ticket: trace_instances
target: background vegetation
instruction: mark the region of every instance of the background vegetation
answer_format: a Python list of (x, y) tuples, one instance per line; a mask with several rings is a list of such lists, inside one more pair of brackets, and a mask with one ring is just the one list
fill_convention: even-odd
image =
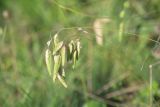
[[(149, 65), (157, 62), (160, 55), (159, 50), (159, 46), (158, 35), (160, 35), (160, 0), (93, 0), (0, 0), (0, 107), (117, 107), (121, 106), (126, 107), (145, 107), (149, 106), (150, 93), (149, 88)], [(61, 40), (70, 40), (73, 38), (77, 37), (81, 38), (82, 50), (80, 57), (75, 70), (71, 68), (66, 68), (67, 74), (65, 79), (68, 85), (67, 89), (62, 86), (59, 82), (53, 84), (52, 78), (48, 75), (44, 59), (44, 55), (46, 44), (50, 37), (63, 28), (76, 27), (79, 26), (89, 33), (86, 33), (79, 31), (75, 28), (64, 30), (60, 33)], [(153, 76), (152, 87), (153, 91), (152, 95), (153, 99), (153, 107), (160, 107), (160, 92), (159, 65), (153, 66)], [(95, 20), (103, 18), (111, 21), (103, 25), (104, 42), (102, 46), (98, 45), (96, 41), (96, 36), (92, 26)], [(122, 40), (119, 40), (119, 26), (122, 22), (125, 30), (122, 32)], [(123, 17), (118, 15), (123, 12), (125, 13)], [(128, 7), (124, 6), (127, 1)]]

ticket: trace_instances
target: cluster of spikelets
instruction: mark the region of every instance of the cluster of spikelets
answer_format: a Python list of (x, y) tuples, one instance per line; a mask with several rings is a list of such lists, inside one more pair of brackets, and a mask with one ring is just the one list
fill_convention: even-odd
[(79, 39), (75, 40), (76, 41), (71, 40), (68, 44), (66, 44), (62, 41), (59, 41), (58, 38), (58, 34), (57, 34), (47, 42), (47, 48), (45, 52), (45, 59), (49, 75), (52, 76), (53, 80), (54, 83), (57, 78), (60, 81), (64, 87), (67, 88), (67, 85), (64, 79), (65, 75), (65, 71), (64, 68), (67, 62), (72, 62), (72, 67), (74, 70), (76, 62), (77, 61), (80, 54), (80, 48), (81, 48)]

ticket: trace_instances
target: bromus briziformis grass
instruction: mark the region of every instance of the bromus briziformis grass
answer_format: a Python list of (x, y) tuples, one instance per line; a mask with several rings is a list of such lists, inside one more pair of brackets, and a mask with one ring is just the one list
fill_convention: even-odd
[(60, 41), (58, 38), (58, 33), (56, 33), (53, 38), (50, 39), (47, 43), (47, 48), (45, 52), (45, 58), (46, 64), (48, 71), (49, 75), (53, 78), (53, 82), (55, 82), (57, 78), (58, 79), (62, 85), (66, 88), (67, 88), (67, 85), (64, 79), (65, 75), (65, 70), (64, 68), (67, 63), (68, 62), (72, 62), (72, 68), (74, 69), (76, 64), (76, 60), (77, 61), (80, 54), (80, 52), (81, 46), (80, 41), (79, 39), (73, 40), (72, 40), (68, 43), (63, 42), (65, 41)]

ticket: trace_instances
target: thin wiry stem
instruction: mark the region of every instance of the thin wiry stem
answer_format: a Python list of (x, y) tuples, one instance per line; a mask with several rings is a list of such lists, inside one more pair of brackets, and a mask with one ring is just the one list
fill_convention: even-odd
[(159, 47), (160, 43), (159, 42), (160, 38), (160, 34), (157, 39), (158, 43), (156, 43), (153, 49), (157, 49), (155, 48)]
[(149, 57), (149, 55), (147, 55), (142, 63), (140, 71), (142, 71), (144, 67), (144, 66), (147, 61)]
[(149, 99), (150, 105), (150, 107), (152, 107), (152, 103), (153, 99), (152, 100), (153, 95), (152, 88), (152, 65), (150, 65), (149, 68), (150, 69), (149, 72), (149, 77), (150, 77), (149, 81), (149, 85), (150, 95)]
[(157, 62), (153, 64), (150, 64), (149, 67), (149, 86), (150, 94), (149, 99), (150, 107), (154, 106), (153, 105), (153, 91), (152, 87), (153, 81), (153, 67), (159, 65), (160, 63), (160, 61)]
[(62, 5), (55, 0), (52, 2), (60, 8), (64, 10), (66, 10), (79, 15), (92, 18), (110, 18), (108, 16), (104, 16), (98, 17), (94, 15), (89, 15), (85, 13), (80, 12), (66, 6)]
[(4, 38), (5, 38), (7, 31), (7, 24), (4, 28), (1, 41), (4, 42)]
[[(57, 35), (58, 34), (65, 30), (69, 30), (76, 29), (76, 30), (85, 34), (88, 35), (89, 38), (89, 35), (92, 35), (102, 38), (102, 37), (96, 34), (92, 33), (89, 32), (84, 29), (93, 29), (93, 27), (91, 26), (84, 26), (86, 27), (82, 26), (78, 26), (80, 27), (76, 26), (74, 27), (67, 27), (61, 28), (61, 29), (57, 31)], [(132, 36), (133, 38), (133, 36), (137, 37), (138, 35), (138, 34), (130, 32), (123, 32), (124, 34), (128, 34), (123, 36)], [(154, 40), (150, 38), (146, 38), (146, 39), (156, 43), (158, 45), (160, 45), (160, 42), (158, 40)], [(104, 29), (104, 27), (99, 27), (101, 28), (94, 28), (97, 29)], [(51, 34), (52, 36), (52, 31)]]

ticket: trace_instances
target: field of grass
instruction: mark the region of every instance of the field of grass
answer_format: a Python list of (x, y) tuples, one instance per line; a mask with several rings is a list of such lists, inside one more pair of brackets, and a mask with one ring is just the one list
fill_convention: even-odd
[[(160, 55), (159, 37), (160, 35), (160, 0), (77, 0), (0, 0), (0, 107), (160, 107), (160, 61), (159, 63)], [(63, 41), (68, 41), (79, 38), (82, 46), (79, 60), (77, 61), (75, 69), (68, 67), (65, 68), (66, 73), (65, 80), (68, 85), (68, 88), (64, 88), (59, 81), (53, 83), (52, 77), (49, 76), (45, 61), (45, 52), (47, 45), (47, 41), (57, 33), (59, 31), (59, 38)], [(102, 40), (104, 42), (98, 42), (98, 39)]]

